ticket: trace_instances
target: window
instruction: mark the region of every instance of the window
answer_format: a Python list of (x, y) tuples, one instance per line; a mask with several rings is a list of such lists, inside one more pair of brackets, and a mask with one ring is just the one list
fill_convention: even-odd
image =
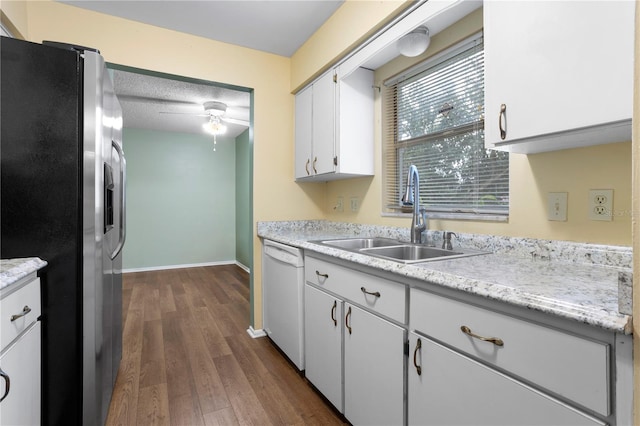
[(385, 82), (384, 99), (383, 161), (385, 170), (384, 201), (387, 213), (402, 210), (400, 199), (406, 184), (406, 174), (411, 163), (417, 166), (420, 176), (420, 203), (426, 207), (431, 217), (464, 218), (507, 218), (509, 205), (509, 162), (508, 153), (484, 149), (484, 61), (482, 36), (478, 35), (415, 67), (390, 81)]

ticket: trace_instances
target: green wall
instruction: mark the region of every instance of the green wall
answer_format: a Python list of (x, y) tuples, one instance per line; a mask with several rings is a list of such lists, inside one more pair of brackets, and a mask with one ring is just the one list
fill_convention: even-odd
[(233, 263), (236, 259), (236, 148), (233, 140), (218, 139), (216, 152), (213, 151), (213, 140), (205, 135), (184, 134), (125, 128), (123, 135), (125, 156), (127, 160), (127, 240), (124, 248), (123, 269), (139, 269), (208, 263)]
[(236, 138), (235, 145), (236, 173), (235, 177), (236, 195), (235, 215), (236, 231), (236, 261), (249, 269), (251, 265), (252, 243), (251, 209), (250, 206), (250, 153), (249, 128)]

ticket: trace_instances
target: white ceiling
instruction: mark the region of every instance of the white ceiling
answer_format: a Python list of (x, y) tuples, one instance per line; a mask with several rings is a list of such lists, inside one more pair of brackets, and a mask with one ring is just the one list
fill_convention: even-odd
[(124, 1), (82, 0), (57, 0), (63, 3), (127, 19), (241, 46), (289, 57), (331, 16), (344, 0), (262, 0), (258, 1), (242, 0), (201, 0), (197, 1), (177, 0), (130, 0)]
[[(328, 19), (344, 0), (263, 0), (259, 1), (237, 0), (201, 0), (197, 1), (177, 0), (138, 0), (116, 1), (88, 0), (78, 1), (56, 0), (66, 4), (156, 26), (284, 56), (289, 57)], [(113, 69), (114, 88), (122, 106), (125, 127), (198, 134), (205, 134), (201, 124), (205, 123), (203, 102), (216, 101), (228, 104), (227, 113), (222, 117), (248, 122), (250, 118), (250, 96), (248, 92), (196, 81), (179, 80)], [(228, 132), (218, 139), (234, 138), (247, 129), (247, 125), (225, 122)]]

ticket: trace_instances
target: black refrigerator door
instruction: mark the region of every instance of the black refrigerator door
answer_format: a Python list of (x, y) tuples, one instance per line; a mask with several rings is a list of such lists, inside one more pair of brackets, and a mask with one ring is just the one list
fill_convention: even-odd
[(82, 289), (81, 278), (82, 241), (81, 140), (82, 60), (78, 53), (2, 37), (0, 41), (1, 63), (1, 83), (0, 182), (1, 258), (10, 258), (38, 256), (50, 263), (42, 280), (43, 380), (43, 424), (80, 424), (82, 401), (82, 340), (81, 317)]

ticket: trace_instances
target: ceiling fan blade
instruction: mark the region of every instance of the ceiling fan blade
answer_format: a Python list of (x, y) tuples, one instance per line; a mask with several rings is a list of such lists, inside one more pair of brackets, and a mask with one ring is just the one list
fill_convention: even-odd
[(160, 114), (164, 114), (181, 115), (187, 115), (201, 117), (209, 117), (209, 114), (199, 113), (180, 112), (160, 111), (159, 112)]
[(248, 126), (250, 125), (250, 122), (245, 120), (236, 119), (232, 118), (228, 118), (223, 116), (224, 117), (220, 117), (222, 121), (224, 121), (232, 124), (236, 124), (249, 127)]

